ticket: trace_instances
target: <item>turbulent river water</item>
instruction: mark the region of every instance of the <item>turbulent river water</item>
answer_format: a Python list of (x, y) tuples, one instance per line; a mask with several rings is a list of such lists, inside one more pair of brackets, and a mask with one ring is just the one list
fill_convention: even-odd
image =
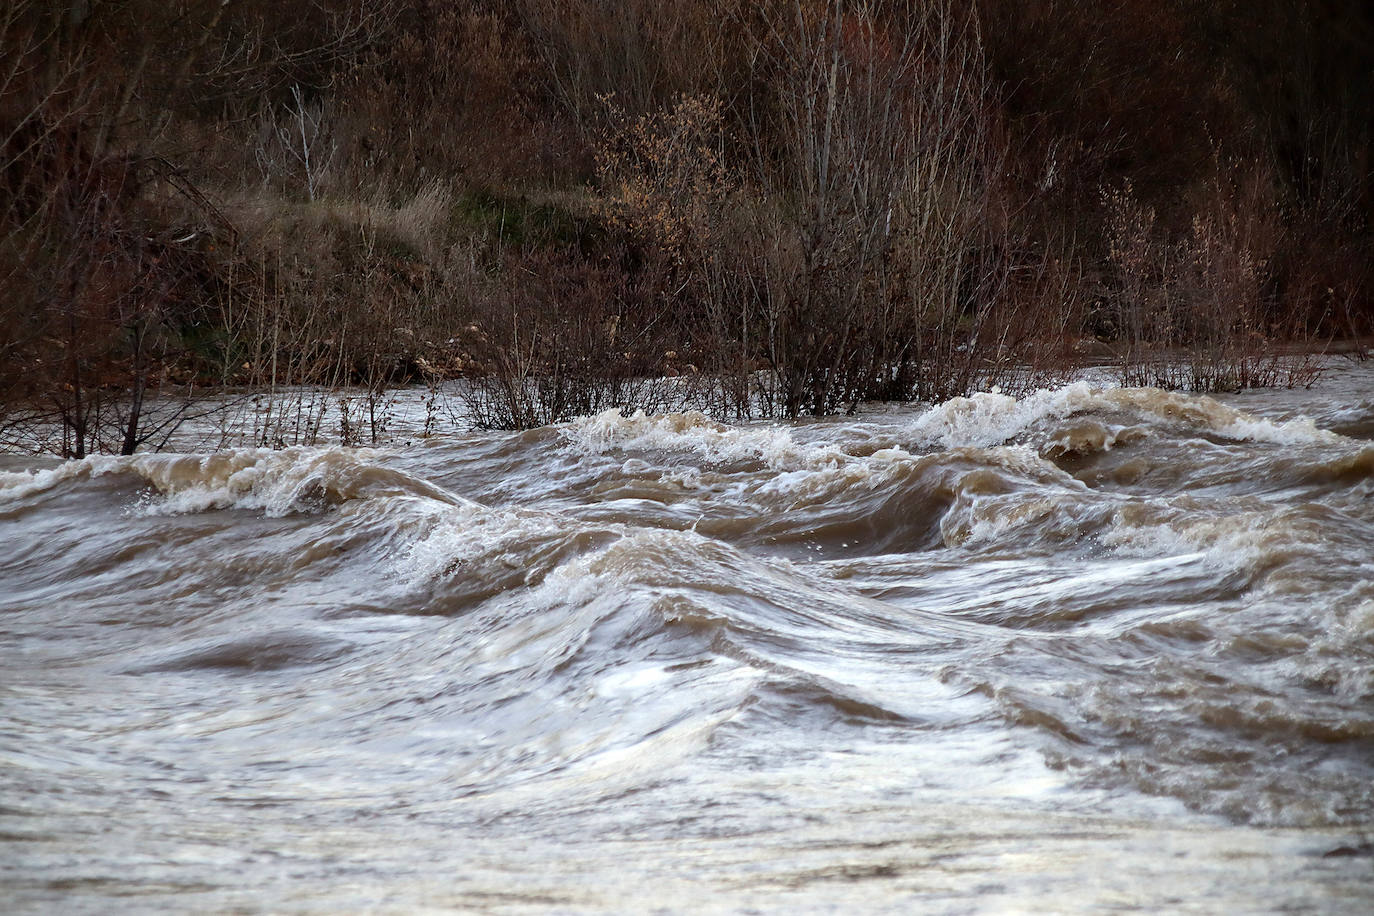
[(1343, 363), (1310, 391), (1254, 393), (1223, 399), (1078, 384), (1017, 399), (995, 393), (817, 423), (724, 425), (697, 415), (602, 415), (523, 433), (438, 436), (396, 449), (253, 449), (55, 462), (13, 456), (0, 460), (0, 886), (7, 911), (799, 911), (908, 912), (1138, 910), (1369, 912), (1374, 889), (1374, 371)]

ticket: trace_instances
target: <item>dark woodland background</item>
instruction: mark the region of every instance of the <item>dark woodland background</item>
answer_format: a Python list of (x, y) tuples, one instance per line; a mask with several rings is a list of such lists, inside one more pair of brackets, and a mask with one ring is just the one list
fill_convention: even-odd
[(149, 391), (301, 385), (384, 387), (464, 376), (484, 395), (478, 422), (519, 428), (609, 406), (656, 406), (646, 379), (701, 379), (702, 403), (721, 414), (825, 415), (871, 399), (945, 398), (984, 384), (1029, 384), (1085, 360), (1113, 364), (1125, 382), (1211, 390), (1303, 380), (1284, 355), (1343, 343), (1354, 352), (1373, 330), (1374, 12), (1360, 0), (1001, 0), (862, 3), (855, 0), (311, 0), (0, 0), (0, 425), (57, 419), (67, 431), (63, 452), (135, 451), (154, 435), (142, 406)]

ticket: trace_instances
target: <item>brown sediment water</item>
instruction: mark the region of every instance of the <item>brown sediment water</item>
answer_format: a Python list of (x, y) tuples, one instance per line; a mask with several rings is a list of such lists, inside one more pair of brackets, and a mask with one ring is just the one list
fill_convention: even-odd
[(1016, 399), (995, 393), (817, 423), (726, 425), (698, 415), (601, 415), (525, 433), (442, 436), (399, 449), (253, 449), (40, 463), (9, 456), (0, 475), (0, 889), (11, 911), (922, 911), (1370, 911), (1374, 891), (1374, 371), (1350, 364), (1309, 391), (1249, 393), (1224, 399), (1077, 384)]

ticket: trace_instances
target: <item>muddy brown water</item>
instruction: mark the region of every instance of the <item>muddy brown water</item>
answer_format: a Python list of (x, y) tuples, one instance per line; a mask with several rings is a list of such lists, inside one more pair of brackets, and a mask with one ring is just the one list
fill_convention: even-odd
[(814, 423), (724, 425), (696, 415), (598, 416), (519, 434), (445, 435), (395, 449), (254, 449), (49, 462), (11, 456), (0, 462), (0, 880), (6, 910), (43, 912), (174, 911), (1026, 911), (1369, 912), (1374, 888), (1374, 370), (1341, 363), (1310, 391), (1251, 393), (1224, 399), (1077, 384), (1015, 400), (997, 393)]

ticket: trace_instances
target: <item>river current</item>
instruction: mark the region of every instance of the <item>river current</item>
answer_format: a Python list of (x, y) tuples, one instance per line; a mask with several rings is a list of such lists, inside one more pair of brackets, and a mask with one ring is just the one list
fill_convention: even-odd
[(1374, 902), (1374, 370), (1343, 362), (1310, 390), (1215, 398), (1078, 383), (1016, 399), (997, 393), (810, 423), (725, 425), (698, 415), (601, 415), (522, 433), (448, 433), (389, 448), (241, 449), (62, 462), (0, 458), (0, 891), (6, 911), (467, 911), (1370, 912)]

